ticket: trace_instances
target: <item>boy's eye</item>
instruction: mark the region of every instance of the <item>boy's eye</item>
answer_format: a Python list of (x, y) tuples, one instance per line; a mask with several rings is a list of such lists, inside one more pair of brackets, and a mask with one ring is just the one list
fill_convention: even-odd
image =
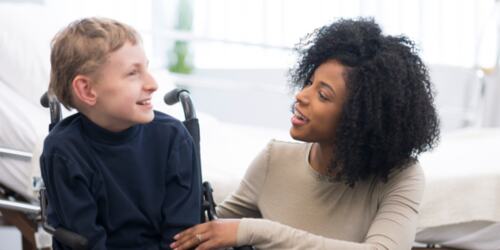
[(138, 74), (138, 70), (133, 70), (131, 71), (126, 75), (131, 76)]

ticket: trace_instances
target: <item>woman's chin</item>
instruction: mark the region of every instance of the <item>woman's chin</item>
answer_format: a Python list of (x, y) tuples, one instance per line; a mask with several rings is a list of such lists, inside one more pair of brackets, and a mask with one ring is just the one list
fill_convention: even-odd
[(303, 135), (300, 134), (299, 131), (298, 131), (292, 126), (289, 131), (290, 136), (295, 140), (302, 141), (306, 141)]

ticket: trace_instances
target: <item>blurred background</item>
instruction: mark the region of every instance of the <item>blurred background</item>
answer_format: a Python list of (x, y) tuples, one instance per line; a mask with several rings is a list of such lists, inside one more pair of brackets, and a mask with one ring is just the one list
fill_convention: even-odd
[(77, 0), (66, 1), (60, 0), (6, 1), (1, 2), (16, 4), (21, 2), (41, 5), (46, 8), (47, 19), (56, 19), (58, 29), (74, 19), (89, 16), (102, 16), (114, 18), (134, 26), (142, 34), (153, 68), (170, 72), (175, 84), (190, 89), (195, 98), (198, 109), (225, 121), (265, 127), (287, 129), (289, 125), (289, 107), (293, 96), (287, 87), (287, 75), (289, 68), (294, 66), (296, 59), (293, 48), (302, 38), (315, 29), (340, 18), (371, 16), (381, 25), (385, 33), (393, 35), (403, 34), (415, 41), (425, 62), (429, 65), (437, 93), (437, 105), (440, 111), (443, 129), (447, 130), (467, 126), (500, 126), (500, 110), (499, 106), (500, 89), (497, 78), (498, 50), (498, 4), (493, 0), (411, 0), (402, 2), (394, 0), (188, 0), (123, 0), (119, 1)]
[[(167, 89), (176, 86), (186, 88), (191, 91), (197, 111), (219, 121), (241, 127), (261, 129), (285, 137), (290, 124), (290, 107), (294, 95), (288, 87), (288, 71), (296, 63), (296, 55), (293, 48), (300, 40), (315, 29), (339, 19), (363, 16), (372, 17), (379, 23), (386, 34), (394, 35), (405, 34), (417, 44), (421, 56), (429, 67), (436, 94), (436, 104), (441, 120), (442, 132), (446, 133), (465, 128), (500, 127), (499, 16), (499, 4), (494, 0), (258, 0), (33, 0), (0, 0), (0, 62), (0, 80), (7, 82), (15, 70), (10, 56), (18, 57), (16, 53), (34, 55), (41, 63), (29, 74), (22, 74), (28, 82), (35, 73), (43, 77), (35, 79), (48, 79), (50, 40), (57, 31), (75, 19), (91, 16), (99, 16), (113, 18), (133, 26), (141, 33), (152, 70), (164, 76), (157, 81)], [(20, 249), (19, 232), (9, 227), (0, 227), (0, 250)], [(36, 53), (31, 51), (32, 47), (22, 51), (23, 40), (10, 44), (14, 34), (37, 41)], [(33, 82), (33, 87), (24, 94), (38, 97), (45, 90), (48, 82)], [(226, 131), (217, 130), (205, 131), (202, 123), (202, 133), (220, 135)], [(30, 101), (38, 103), (38, 99), (30, 96)], [(21, 62), (26, 67), (34, 61)], [(19, 14), (7, 16), (14, 12)]]

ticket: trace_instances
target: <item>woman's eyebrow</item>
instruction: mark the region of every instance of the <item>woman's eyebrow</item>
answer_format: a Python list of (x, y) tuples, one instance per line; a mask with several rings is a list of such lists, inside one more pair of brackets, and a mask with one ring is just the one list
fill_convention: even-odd
[(325, 82), (321, 81), (320, 83), (320, 87), (323, 87), (328, 89), (332, 92), (334, 96), (336, 96), (336, 92), (331, 85)]

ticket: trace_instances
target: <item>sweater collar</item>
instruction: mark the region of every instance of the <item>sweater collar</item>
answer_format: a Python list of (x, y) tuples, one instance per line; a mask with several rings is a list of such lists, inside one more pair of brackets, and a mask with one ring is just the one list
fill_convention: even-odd
[(141, 128), (140, 124), (133, 126), (123, 131), (117, 132), (113, 132), (101, 127), (82, 114), (81, 115), (82, 125), (82, 129), (84, 132), (91, 140), (107, 144), (120, 144), (128, 141), (135, 137)]

